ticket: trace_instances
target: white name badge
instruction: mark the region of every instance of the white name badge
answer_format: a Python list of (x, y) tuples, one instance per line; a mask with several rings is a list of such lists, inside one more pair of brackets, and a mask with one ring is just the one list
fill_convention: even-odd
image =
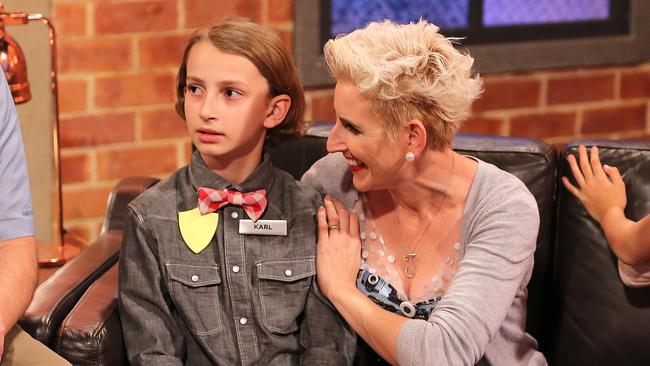
[(258, 220), (256, 223), (249, 219), (240, 219), (239, 222), (239, 234), (252, 235), (264, 235), (287, 236), (287, 220)]

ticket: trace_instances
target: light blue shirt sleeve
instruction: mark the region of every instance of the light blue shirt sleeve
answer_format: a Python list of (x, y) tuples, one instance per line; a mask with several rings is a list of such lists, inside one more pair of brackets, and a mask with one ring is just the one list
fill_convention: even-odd
[(20, 127), (16, 110), (4, 73), (0, 70), (0, 197), (0, 240), (6, 240), (19, 237), (34, 235), (34, 226), (28, 175)]

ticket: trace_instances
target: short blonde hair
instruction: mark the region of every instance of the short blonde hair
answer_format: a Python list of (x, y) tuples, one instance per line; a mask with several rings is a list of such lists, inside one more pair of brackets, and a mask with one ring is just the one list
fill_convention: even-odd
[(277, 33), (270, 28), (253, 22), (245, 18), (233, 18), (225, 19), (211, 26), (197, 30), (190, 39), (185, 49), (182, 61), (177, 75), (176, 86), (176, 112), (185, 120), (184, 102), (187, 72), (187, 62), (191, 49), (199, 42), (208, 42), (221, 51), (245, 57), (254, 64), (267, 81), (271, 98), (286, 93), (291, 99), (290, 109), (282, 123), (268, 131), (268, 135), (274, 142), (278, 142), (282, 137), (299, 137), (306, 131), (307, 125), (303, 118), (305, 103), (303, 88), (299, 78), (297, 69), (287, 48)]
[(337, 80), (349, 80), (356, 85), (363, 96), (369, 99), (372, 113), (385, 120), (388, 135), (394, 138), (402, 122), (418, 119), (425, 125), (427, 132), (427, 146), (435, 150), (441, 150), (449, 146), (462, 121), (468, 118), (471, 112), (471, 105), (482, 93), (482, 82), (479, 76), (472, 74), (473, 58), (456, 50), (449, 39), (440, 34), (437, 26), (423, 20), (402, 26), (386, 20), (382, 22), (371, 22), (364, 28), (328, 41), (324, 48), (325, 59), (330, 71)]

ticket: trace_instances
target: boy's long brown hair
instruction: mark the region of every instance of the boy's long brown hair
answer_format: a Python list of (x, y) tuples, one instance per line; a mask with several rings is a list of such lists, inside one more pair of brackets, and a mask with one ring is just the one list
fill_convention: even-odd
[(245, 18), (228, 18), (211, 26), (197, 30), (187, 44), (177, 76), (176, 85), (176, 103), (175, 107), (178, 114), (185, 120), (184, 103), (184, 95), (186, 86), (187, 68), (187, 60), (192, 47), (199, 42), (206, 41), (222, 51), (242, 56), (251, 61), (265, 78), (268, 84), (270, 97), (285, 94), (291, 98), (291, 106), (283, 122), (279, 125), (269, 130), (267, 135), (276, 143), (281, 137), (299, 137), (306, 131), (306, 124), (303, 119), (304, 107), (305, 103), (303, 90), (298, 76), (298, 72), (288, 50), (276, 32), (268, 27), (257, 24)]

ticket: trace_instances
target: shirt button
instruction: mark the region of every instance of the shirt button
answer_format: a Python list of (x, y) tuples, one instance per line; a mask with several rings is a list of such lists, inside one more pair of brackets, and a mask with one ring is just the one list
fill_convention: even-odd
[(237, 219), (238, 217), (238, 213), (234, 211), (232, 213), (231, 211), (231, 216), (233, 219)]
[(291, 277), (293, 273), (291, 269), (286, 269), (284, 273), (286, 275), (284, 276)]
[(241, 325), (246, 325), (248, 323), (248, 319), (245, 317), (241, 317), (239, 321)]
[(193, 282), (197, 282), (199, 280), (199, 276), (197, 275), (192, 275), (191, 277), (191, 281)]
[(232, 268), (232, 270), (234, 273), (238, 273), (240, 271), (240, 267), (238, 265), (234, 265)]

